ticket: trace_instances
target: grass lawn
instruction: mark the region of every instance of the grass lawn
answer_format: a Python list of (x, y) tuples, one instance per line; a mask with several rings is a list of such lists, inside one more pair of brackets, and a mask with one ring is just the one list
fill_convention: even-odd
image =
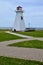
[(13, 35), (3, 32), (5, 31), (0, 31), (0, 42), (3, 41), (11, 40), (18, 39), (22, 39), (22, 38), (15, 35)]
[(39, 31), (35, 31), (27, 32), (17, 32), (17, 33), (26, 35), (36, 37), (43, 37), (43, 30)]
[(30, 60), (26, 60), (14, 58), (2, 57), (0, 57), (0, 65), (43, 65), (43, 62), (35, 61)]
[(34, 48), (43, 49), (43, 41), (36, 40), (32, 40), (30, 41), (26, 41), (17, 43), (9, 44), (9, 46), (21, 47), (32, 48)]

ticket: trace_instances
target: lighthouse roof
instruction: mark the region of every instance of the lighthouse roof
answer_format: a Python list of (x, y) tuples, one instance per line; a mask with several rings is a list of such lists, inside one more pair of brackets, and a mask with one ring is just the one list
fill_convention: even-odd
[(16, 7), (19, 8), (23, 8), (20, 6)]
[(17, 9), (18, 10), (22, 9), (22, 7), (20, 6), (18, 6)]

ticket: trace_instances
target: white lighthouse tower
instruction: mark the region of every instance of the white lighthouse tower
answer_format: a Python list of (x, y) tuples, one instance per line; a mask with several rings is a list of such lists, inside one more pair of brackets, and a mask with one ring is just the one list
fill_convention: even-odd
[(14, 24), (13, 31), (25, 31), (25, 25), (23, 15), (24, 10), (23, 12), (21, 5), (20, 7), (19, 5), (16, 9), (16, 15)]

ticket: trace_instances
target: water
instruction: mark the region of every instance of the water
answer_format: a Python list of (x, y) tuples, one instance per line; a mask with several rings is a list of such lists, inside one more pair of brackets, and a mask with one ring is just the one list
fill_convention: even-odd
[[(14, 27), (0, 27), (0, 29), (10, 29), (10, 30)], [(43, 30), (43, 28), (33, 28), (36, 30)], [(31, 29), (33, 29), (32, 27)]]
[(0, 27), (0, 29), (12, 29), (14, 27)]

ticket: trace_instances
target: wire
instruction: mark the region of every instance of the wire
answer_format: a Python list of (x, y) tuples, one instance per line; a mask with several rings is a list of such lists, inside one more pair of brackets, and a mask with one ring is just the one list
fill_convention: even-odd
[[(23, 6), (23, 1), (19, 0), (18, 2), (16, 1), (17, 6), (15, 7), (19, 6)], [(12, 12), (13, 12), (15, 11), (11, 8), (8, 9)]]
[(16, 3), (18, 3), (18, 5), (22, 5), (23, 3), (24, 2), (20, 0)]

